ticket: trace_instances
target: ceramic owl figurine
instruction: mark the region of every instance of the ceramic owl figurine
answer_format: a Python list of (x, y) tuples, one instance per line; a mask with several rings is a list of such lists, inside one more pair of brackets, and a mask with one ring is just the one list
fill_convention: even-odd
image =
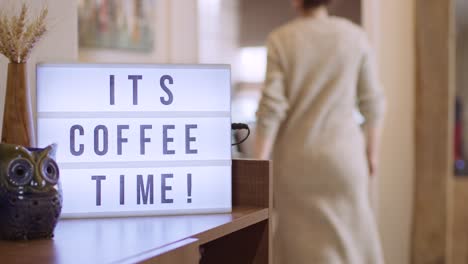
[(56, 145), (51, 145), (43, 149), (27, 148), (21, 146), (8, 144), (0, 144), (0, 239), (15, 240), (20, 240), (44, 238), (51, 238), (61, 212), (62, 204), (62, 197), (60, 188), (58, 188), (59, 180), (59, 169), (55, 161)]

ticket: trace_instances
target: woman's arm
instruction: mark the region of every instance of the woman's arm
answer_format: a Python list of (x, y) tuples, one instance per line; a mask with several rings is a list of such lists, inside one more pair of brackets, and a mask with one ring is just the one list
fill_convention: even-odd
[(257, 112), (257, 119), (255, 133), (255, 143), (254, 158), (259, 159), (269, 159), (272, 151), (277, 132), (286, 115), (289, 108), (289, 104), (285, 94), (285, 81), (284, 72), (279, 53), (280, 48), (276, 45), (274, 34), (269, 37), (267, 44), (268, 52), (266, 77), (261, 99), (260, 100)]
[(373, 53), (369, 45), (366, 45), (365, 51), (362, 60), (357, 90), (358, 103), (359, 109), (365, 119), (363, 130), (366, 141), (366, 152), (370, 175), (374, 177), (378, 168), (379, 148), (383, 119), (385, 111), (385, 99), (381, 83), (378, 76), (377, 67)]
[(378, 168), (378, 157), (381, 133), (381, 127), (380, 123), (379, 125), (374, 124), (374, 125), (363, 126), (366, 142), (366, 151), (369, 170), (370, 176), (372, 176), (376, 175)]
[(274, 140), (274, 138), (264, 135), (257, 133), (256, 132), (255, 139), (255, 143), (254, 158), (257, 159), (269, 159), (272, 151)]

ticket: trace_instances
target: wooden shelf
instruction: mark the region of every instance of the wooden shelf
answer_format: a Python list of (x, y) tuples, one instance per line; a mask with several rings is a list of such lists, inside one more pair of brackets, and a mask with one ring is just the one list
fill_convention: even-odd
[[(60, 220), (55, 230), (55, 237), (51, 240), (45, 240), (21, 242), (0, 241), (0, 255), (3, 263), (131, 263), (151, 261), (153, 263), (198, 263), (200, 258), (199, 247), (204, 253), (200, 262), (205, 263), (217, 263), (222, 256), (217, 255), (229, 255), (225, 248), (233, 236), (235, 243), (241, 243), (247, 245), (253, 241), (266, 244), (261, 247), (256, 245), (252, 246), (253, 253), (246, 257), (260, 259), (253, 263), (267, 263), (271, 258), (270, 209), (269, 162), (235, 161), (233, 165), (233, 212), (226, 214), (165, 216), (116, 218)], [(242, 235), (244, 241), (238, 241), (235, 234)], [(245, 231), (253, 227), (252, 233)], [(258, 168), (265, 173), (259, 174)], [(246, 172), (253, 167), (254, 171)], [(240, 177), (239, 172), (245, 174)], [(222, 263), (230, 263), (229, 260)], [(267, 196), (262, 198), (262, 194)]]
[(92, 219), (62, 220), (57, 224), (54, 240), (46, 240), (23, 242), (0, 242), (0, 254), (7, 263), (19, 262), (26, 263), (33, 263), (39, 259), (40, 262), (75, 263), (106, 263), (122, 261), (128, 258), (155, 251), (155, 252), (176, 242), (190, 238), (199, 238), (200, 244), (211, 241), (246, 227), (268, 219), (268, 209), (249, 207), (236, 207), (231, 214), (197, 215), (145, 217)]
[(204, 244), (224, 236), (235, 232), (249, 226), (256, 224), (269, 218), (269, 209), (267, 208), (241, 207), (237, 208), (234, 208), (232, 215), (233, 220), (226, 223), (197, 234), (194, 236), (199, 239), (200, 244)]

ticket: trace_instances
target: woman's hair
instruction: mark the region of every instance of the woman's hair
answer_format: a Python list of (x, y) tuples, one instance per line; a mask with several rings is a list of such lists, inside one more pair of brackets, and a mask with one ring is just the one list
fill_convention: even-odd
[(309, 9), (318, 7), (323, 5), (327, 5), (333, 0), (303, 0), (303, 9), (307, 10)]

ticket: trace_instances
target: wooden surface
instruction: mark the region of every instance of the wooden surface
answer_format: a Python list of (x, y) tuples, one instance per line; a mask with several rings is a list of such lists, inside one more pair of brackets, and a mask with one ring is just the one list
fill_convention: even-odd
[(449, 244), (451, 200), (452, 176), (452, 133), (454, 100), (452, 68), (453, 36), (451, 30), (451, 1), (427, 0), (416, 0), (416, 36), (417, 68), (416, 113), (416, 132), (415, 136), (416, 146), (416, 169), (413, 228), (412, 259), (412, 264), (450, 263)]
[(205, 243), (245, 227), (268, 219), (268, 208), (239, 207), (234, 209), (232, 214), (200, 215), (117, 218), (95, 219), (61, 220), (56, 227), (54, 240), (47, 240), (24, 242), (0, 242), (0, 254), (3, 263), (106, 263), (117, 262), (146, 253), (156, 252), (177, 241), (200, 236)]
[[(245, 263), (243, 262), (211, 262), (223, 256), (237, 256), (239, 260), (251, 259), (251, 263), (272, 263), (271, 253), (271, 222), (270, 218), (271, 192), (271, 180), (270, 161), (233, 161), (233, 196), (237, 197), (232, 213), (224, 214), (167, 216), (91, 219), (80, 219), (60, 220), (55, 230), (55, 237), (51, 240), (44, 240), (24, 242), (16, 242), (0, 241), (0, 263), (141, 263), (199, 263), (199, 247), (206, 250), (205, 259), (212, 261), (201, 263)], [(237, 248), (243, 248), (245, 252), (239, 252)], [(237, 260), (232, 257), (229, 261)], [(261, 197), (265, 194), (267, 198)]]
[(232, 168), (234, 177), (233, 178), (233, 205), (245, 205), (265, 207), (272, 207), (272, 173), (271, 162), (267, 161), (249, 160), (233, 160)]
[(268, 248), (263, 246), (267, 245), (268, 238), (267, 235), (269, 231), (268, 226), (268, 221), (263, 221), (239, 231), (205, 244), (201, 247), (202, 257), (200, 263), (203, 264), (217, 264), (221, 263), (226, 264), (241, 264), (245, 263), (252, 264), (268, 263)]
[[(259, 248), (257, 253), (256, 263), (272, 263), (273, 257), (272, 241), (273, 237), (273, 219), (272, 215), (273, 201), (273, 185), (272, 162), (268, 161), (250, 160), (234, 160), (232, 165), (233, 173), (237, 177), (233, 177), (233, 205), (246, 205), (270, 208), (268, 215), (268, 219), (265, 232), (260, 234), (256, 234), (262, 236), (261, 241), (262, 245), (267, 245), (267, 247)], [(235, 240), (231, 240), (235, 245)], [(229, 252), (224, 253), (229, 254)]]
[(172, 264), (176, 263), (191, 264), (198, 264), (200, 258), (199, 249), (199, 245), (198, 240), (189, 238), (169, 245), (149, 252), (145, 252), (139, 255), (123, 259), (114, 263), (123, 264), (144, 263), (161, 264)]

